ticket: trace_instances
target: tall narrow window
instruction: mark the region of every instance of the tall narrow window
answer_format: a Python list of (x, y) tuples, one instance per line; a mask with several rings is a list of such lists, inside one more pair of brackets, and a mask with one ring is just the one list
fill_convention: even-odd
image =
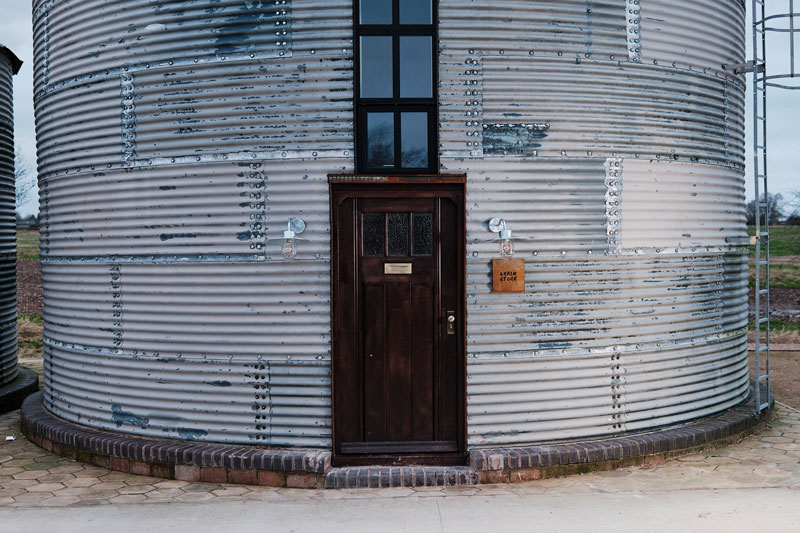
[(438, 164), (436, 96), (437, 68), (434, 0), (355, 0), (356, 86), (356, 163), (358, 173), (418, 173), (435, 172)]

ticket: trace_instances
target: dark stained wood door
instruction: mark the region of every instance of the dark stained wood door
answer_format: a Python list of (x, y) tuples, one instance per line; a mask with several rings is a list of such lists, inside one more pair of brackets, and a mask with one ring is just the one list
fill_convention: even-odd
[(374, 185), (332, 186), (334, 253), (333, 288), (333, 316), (334, 464), (458, 463), (464, 460), (464, 232), (463, 185)]

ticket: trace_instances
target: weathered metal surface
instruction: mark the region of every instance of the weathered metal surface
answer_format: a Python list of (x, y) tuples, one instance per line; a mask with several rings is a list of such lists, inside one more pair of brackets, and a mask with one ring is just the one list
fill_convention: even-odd
[[(330, 256), (327, 173), (353, 171), (351, 2), (143, 1), (132, 2), (52, 0), (35, 3), (36, 97), (42, 205), (42, 245), (47, 406), (61, 417), (94, 426), (145, 435), (286, 446), (330, 447)], [(308, 226), (298, 244), (297, 260), (287, 261), (281, 255), (282, 235), (289, 217), (303, 218)]]
[[(463, 0), (440, 1), (440, 128), (443, 168), (467, 172), (468, 200), (468, 429), (470, 446), (532, 442), (618, 434), (689, 420), (739, 403), (747, 394), (746, 345), (747, 296), (743, 172), (744, 79), (723, 70), (722, 65), (744, 61), (744, 11), (740, 2), (595, 1), (489, 2), (479, 8)], [(485, 223), (490, 217), (503, 217), (514, 231), (516, 256), (526, 259), (526, 294), (492, 294), (490, 261), (498, 252)]]
[(19, 70), (21, 62), (9, 49), (0, 44), (0, 386), (9, 383), (17, 377), (17, 319), (15, 193), (14, 144), (13, 101), (13, 76)]
[[(60, 417), (130, 433), (231, 442), (330, 447), (330, 236), (326, 174), (353, 171), (352, 3), (344, 0), (134, 2), (45, 0), (35, 2), (36, 96), (40, 160), (47, 406)], [(467, 172), (468, 433), (470, 446), (568, 439), (641, 430), (717, 412), (745, 398), (747, 290), (743, 188), (743, 79), (721, 68), (743, 62), (743, 9), (738, 1), (679, 2), (687, 15), (675, 14), (675, 2), (622, 0), (533, 2), (440, 0), (439, 85), (440, 161), (443, 171)], [(498, 249), (484, 223), (492, 216), (504, 217), (515, 232), (517, 256), (526, 260), (526, 294), (492, 294), (490, 263)], [(290, 215), (307, 222), (297, 261), (282, 260), (279, 238)]]

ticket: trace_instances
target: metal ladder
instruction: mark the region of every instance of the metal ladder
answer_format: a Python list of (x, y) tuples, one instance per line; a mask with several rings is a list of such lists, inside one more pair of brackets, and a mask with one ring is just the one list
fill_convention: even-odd
[[(756, 413), (760, 415), (770, 404), (770, 368), (769, 364), (770, 346), (770, 281), (769, 206), (767, 162), (767, 87), (794, 90), (800, 89), (800, 84), (790, 85), (799, 76), (795, 71), (795, 35), (800, 29), (795, 26), (795, 16), (800, 23), (800, 12), (795, 12), (794, 0), (788, 0), (788, 12), (767, 13), (767, 0), (751, 0), (752, 18), (752, 46), (753, 60), (735, 69), (739, 72), (751, 72), (753, 89), (753, 148), (754, 162), (753, 169), (755, 200), (755, 235), (753, 239), (755, 246), (755, 392)], [(767, 36), (771, 32), (788, 34), (790, 63), (788, 72), (768, 75), (766, 70)]]
[[(767, 159), (767, 108), (766, 39), (767, 26), (766, 0), (752, 0), (752, 42), (753, 128), (754, 158), (753, 167), (755, 202), (755, 278), (754, 282), (755, 294), (755, 396), (756, 412), (759, 416), (763, 410), (769, 408), (770, 375), (769, 368), (770, 343), (769, 242), (769, 221)], [(762, 398), (762, 383), (764, 388), (766, 398)], [(762, 342), (762, 326), (764, 338)]]

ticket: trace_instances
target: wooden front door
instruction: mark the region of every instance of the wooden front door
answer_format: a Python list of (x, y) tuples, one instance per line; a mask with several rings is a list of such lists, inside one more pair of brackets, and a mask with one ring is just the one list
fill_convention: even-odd
[(462, 185), (332, 185), (333, 240), (333, 338), (334, 464), (460, 463), (465, 459), (464, 416), (464, 218)]

